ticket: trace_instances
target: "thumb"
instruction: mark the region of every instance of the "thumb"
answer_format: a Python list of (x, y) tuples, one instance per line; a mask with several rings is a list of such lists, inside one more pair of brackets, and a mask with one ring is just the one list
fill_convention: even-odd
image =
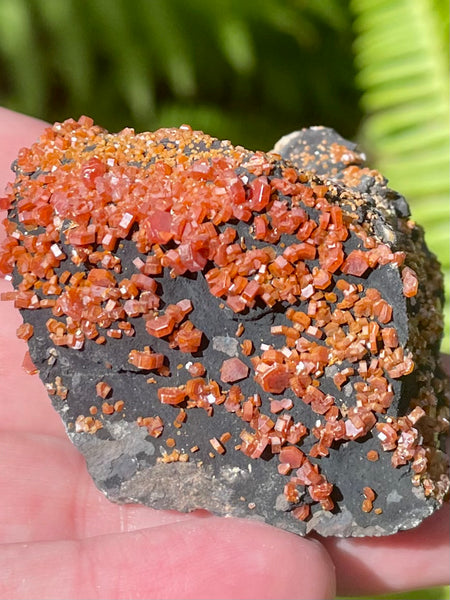
[(28, 598), (32, 597), (59, 598), (116, 598), (251, 599), (334, 599), (334, 567), (322, 545), (263, 524), (233, 519), (211, 517), (204, 519), (196, 518), (132, 532), (94, 537), (80, 541), (40, 542), (33, 544), (14, 544), (4, 547), (0, 577), (0, 597)]

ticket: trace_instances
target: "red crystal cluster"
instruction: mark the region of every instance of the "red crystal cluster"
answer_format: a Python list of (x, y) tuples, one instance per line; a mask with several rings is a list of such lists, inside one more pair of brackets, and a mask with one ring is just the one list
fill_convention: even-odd
[[(367, 273), (388, 264), (401, 271), (405, 298), (416, 296), (419, 280), (401, 252), (394, 252), (363, 226), (350, 208), (344, 209), (329, 186), (285, 164), (275, 155), (248, 152), (185, 127), (138, 135), (128, 129), (111, 136), (84, 116), (78, 122), (69, 120), (46, 130), (37, 144), (20, 152), (16, 165), (17, 179), (0, 201), (0, 208), (10, 208), (10, 220), (4, 221), (8, 235), (0, 253), (0, 273), (8, 276), (15, 269), (20, 278), (16, 291), (3, 295), (21, 309), (51, 309), (53, 316), (47, 320), (48, 334), (54, 345), (81, 350), (89, 339), (103, 345), (135, 334), (130, 318), (142, 317), (148, 336), (148, 346), (131, 350), (127, 361), (138, 369), (164, 375), (170, 367), (164, 354), (151, 350), (152, 340), (162, 338), (182, 353), (196, 353), (205, 341), (203, 332), (195, 326), (195, 307), (188, 297), (160, 311), (159, 277), (167, 270), (173, 278), (202, 271), (212, 295), (238, 315), (257, 306), (286, 305), (284, 325), (274, 325), (269, 333), (280, 338), (279, 347), (262, 347), (258, 356), (251, 340), (242, 341), (242, 357), (224, 360), (220, 373), (207, 373), (201, 361), (187, 366), (192, 378), (179, 387), (159, 386), (157, 396), (162, 404), (182, 407), (176, 422), (180, 428), (186, 419), (186, 408), (203, 408), (210, 416), (220, 404), (245, 424), (236, 449), (255, 460), (268, 452), (279, 455), (278, 472), (288, 479), (284, 486), (284, 497), (295, 506), (292, 515), (301, 520), (309, 518), (309, 503), (320, 503), (324, 510), (333, 510), (333, 486), (320, 471), (319, 462), (339, 440), (358, 440), (372, 431), (379, 437), (381, 450), (391, 451), (393, 467), (411, 462), (417, 486), (426, 476), (428, 455), (415, 425), (427, 410), (418, 406), (406, 417), (396, 418), (385, 416), (393, 400), (392, 381), (412, 372), (415, 363), (410, 352), (401, 345), (393, 319), (393, 308), (376, 289), (364, 285)], [(332, 364), (336, 393), (352, 379), (356, 401), (353, 407), (338, 406), (333, 395), (321, 391), (321, 379)], [(270, 399), (267, 416), (259, 393), (246, 398), (236, 383), (250, 376), (265, 394), (281, 395), (288, 392), (295, 398)], [(124, 278), (117, 250), (125, 239), (134, 241), (136, 274)], [(295, 402), (304, 402), (320, 419), (311, 431), (289, 414)], [(165, 428), (160, 415), (137, 419), (156, 438)], [(102, 425), (101, 420), (81, 415), (76, 424), (77, 431), (95, 433)], [(317, 439), (307, 456), (298, 446), (310, 432)], [(216, 454), (224, 454), (227, 437), (209, 441)], [(165, 462), (190, 459), (187, 454), (173, 450)], [(109, 385), (99, 381), (96, 392), (103, 399), (110, 393)], [(238, 236), (237, 223), (245, 224), (251, 245)], [(27, 340), (33, 333), (32, 327), (23, 325), (17, 335)], [(308, 489), (309, 501), (301, 505), (299, 487)], [(352, 236), (359, 246), (347, 252), (345, 242)], [(123, 408), (107, 404), (102, 413), (110, 414)], [(376, 496), (368, 493), (363, 510), (368, 510)], [(436, 491), (429, 478), (425, 493)]]

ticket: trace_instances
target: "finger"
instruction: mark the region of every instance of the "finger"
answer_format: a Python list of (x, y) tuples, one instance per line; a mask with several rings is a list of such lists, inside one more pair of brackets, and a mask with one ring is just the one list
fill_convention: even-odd
[[(0, 302), (0, 376), (2, 383), (2, 417), (0, 428), (26, 429), (37, 428), (41, 431), (63, 435), (63, 428), (58, 417), (53, 411), (44, 387), (37, 376), (32, 377), (26, 374), (21, 367), (26, 348), (24, 343), (16, 339), (15, 332), (22, 321), (20, 315), (10, 302)], [(0, 107), (0, 196), (7, 182), (15, 179), (11, 170), (11, 164), (22, 147), (31, 145), (48, 125), (41, 121)], [(0, 293), (12, 289), (8, 282), (0, 279)], [(0, 222), (4, 217), (4, 211), (0, 211)], [(3, 234), (3, 229), (0, 225), (0, 242)]]
[[(34, 435), (10, 436), (3, 435), (0, 439), (0, 454), (8, 465), (0, 471), (0, 490), (4, 506), (0, 519), (0, 539), (8, 541), (56, 540), (127, 531), (164, 524), (194, 517), (171, 511), (158, 511), (139, 506), (129, 505), (120, 506), (108, 502), (95, 487), (87, 472), (82, 458), (68, 442), (50, 437)], [(448, 517), (441, 510), (437, 515), (428, 519), (417, 529), (390, 537), (346, 540), (327, 539), (323, 540), (338, 568), (339, 593), (344, 594), (370, 594), (445, 583), (447, 566)]]
[[(29, 146), (38, 138), (48, 124), (41, 120), (26, 116), (10, 110), (0, 107), (0, 195), (2, 195), (7, 183), (14, 181), (14, 175), (11, 169), (11, 165), (16, 158), (21, 148)], [(3, 228), (0, 229), (0, 242), (4, 239), (4, 233)], [(5, 212), (0, 210), (0, 222), (4, 218)]]
[(110, 502), (95, 486), (87, 471), (84, 459), (69, 441), (56, 437), (37, 434), (19, 434), (2, 433), (0, 437), (0, 496), (2, 500), (2, 508), (0, 512), (0, 540), (4, 543), (77, 539), (119, 532), (126, 532), (209, 515), (206, 511), (197, 511), (187, 514), (174, 511), (161, 511), (138, 505), (120, 505)]
[[(0, 430), (27, 431), (34, 431), (61, 436), (65, 436), (65, 430), (59, 417), (52, 407), (51, 403), (44, 386), (37, 375), (28, 375), (22, 367), (23, 360), (26, 350), (26, 343), (16, 338), (16, 330), (22, 321), (19, 313), (10, 302), (0, 302), (0, 374), (2, 397), (2, 415), (0, 421)], [(0, 279), (0, 292), (5, 290), (10, 285), (6, 282)]]
[(321, 545), (260, 523), (212, 517), (204, 520), (191, 520), (131, 533), (102, 536), (76, 542), (43, 542), (32, 544), (17, 544), (6, 546), (0, 551), (0, 597), (17, 599), (34, 597), (57, 598), (109, 598), (180, 598), (189, 599), (240, 598), (288, 598), (323, 599), (334, 598), (334, 571), (331, 561)]
[(448, 584), (448, 566), (450, 557), (449, 544), (449, 507), (447, 503), (432, 516), (428, 518), (417, 528), (391, 536), (379, 538), (343, 539), (331, 538), (322, 540), (336, 566), (338, 595), (376, 594)]
[[(152, 526), (161, 529), (160, 523), (171, 523), (181, 520), (194, 520), (193, 515), (182, 515), (173, 511), (157, 511), (137, 506), (120, 506), (110, 503), (96, 490), (85, 469), (84, 461), (72, 446), (57, 438), (35, 435), (5, 435), (0, 436), (0, 453), (8, 468), (0, 470), (0, 489), (4, 506), (0, 518), (0, 539), (5, 540), (59, 539), (117, 531), (132, 531), (139, 528)], [(274, 544), (279, 544), (281, 553), (287, 551), (286, 538), (297, 538), (267, 526), (267, 539), (275, 538)], [(246, 534), (257, 543), (260, 525), (245, 522), (241, 536), (244, 540)], [(305, 597), (332, 597), (332, 580), (329, 595), (322, 595), (323, 585), (317, 596), (311, 595), (309, 586)], [(66, 591), (68, 597), (92, 597), (92, 589), (84, 596), (80, 591), (78, 595)], [(202, 547), (202, 563), (210, 553), (210, 549)], [(153, 587), (146, 597), (172, 597), (155, 594)], [(99, 597), (124, 597), (119, 593), (110, 595), (106, 592)], [(49, 597), (46, 589), (39, 593), (35, 590), (34, 595)], [(66, 597), (59, 587), (53, 597)], [(203, 543), (201, 536), (195, 541), (199, 548)], [(174, 567), (172, 562), (166, 569), (169, 574)], [(313, 551), (322, 556), (313, 543)], [(195, 588), (192, 597), (196, 597), (199, 588)], [(286, 597), (303, 597), (289, 593)], [(234, 540), (239, 547), (240, 537)], [(261, 597), (284, 597), (284, 595), (268, 596)], [(255, 587), (255, 597), (260, 597)], [(22, 596), (13, 597), (28, 597), (25, 591)], [(301, 545), (307, 541), (299, 539)], [(9, 581), (15, 580), (11, 574)], [(208, 597), (209, 592), (200, 597)], [(224, 598), (232, 596), (224, 593)], [(41, 470), (35, 465), (42, 465)], [(254, 527), (258, 528), (255, 535)]]
[(13, 161), (17, 156), (19, 151), (22, 147), (29, 146), (36, 140), (48, 124), (43, 121), (14, 112), (0, 107), (0, 193), (2, 193), (5, 186), (8, 181), (12, 181), (14, 178), (10, 168)]

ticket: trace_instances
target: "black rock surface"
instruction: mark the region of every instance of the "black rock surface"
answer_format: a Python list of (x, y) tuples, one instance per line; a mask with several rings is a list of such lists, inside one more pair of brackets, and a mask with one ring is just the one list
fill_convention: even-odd
[[(203, 362), (208, 377), (220, 382), (219, 373), (224, 359), (237, 356), (252, 370), (251, 359), (242, 354), (236, 331), (241, 322), (245, 328), (244, 337), (251, 340), (258, 351), (262, 344), (280, 346), (280, 338), (271, 334), (271, 326), (285, 324), (286, 303), (278, 303), (271, 310), (262, 305), (238, 315), (211, 294), (202, 271), (172, 278), (166, 268), (156, 279), (163, 307), (189, 297), (194, 307), (190, 319), (204, 334), (202, 347), (192, 356), (170, 348), (166, 339), (150, 339), (141, 317), (129, 318), (136, 335), (100, 345), (87, 338), (82, 351), (54, 345), (49, 338), (46, 322), (52, 316), (51, 309), (21, 310), (24, 322), (32, 324), (35, 332), (28, 342), (31, 357), (48, 389), (57, 383), (68, 390), (66, 399), (53, 394), (50, 399), (66, 425), (69, 438), (84, 455), (90, 473), (99, 489), (113, 502), (142, 503), (154, 508), (187, 511), (202, 508), (217, 514), (263, 520), (278, 527), (302, 534), (315, 531), (324, 536), (380, 536), (415, 527), (440, 505), (440, 499), (425, 496), (423, 486), (413, 486), (411, 462), (393, 469), (390, 452), (382, 452), (375, 430), (355, 441), (341, 440), (331, 445), (329, 457), (314, 459), (333, 486), (334, 511), (323, 511), (319, 503), (311, 502), (305, 489), (302, 500), (311, 505), (313, 515), (305, 523), (297, 520), (290, 514), (294, 506), (283, 496), (283, 487), (289, 478), (277, 472), (278, 458), (270, 452), (255, 460), (234, 449), (246, 424), (222, 406), (215, 406), (212, 418), (202, 409), (187, 409), (187, 419), (180, 429), (172, 424), (181, 406), (162, 405), (157, 398), (158, 386), (182, 386), (190, 377), (185, 364), (195, 361)], [(393, 321), (389, 324), (397, 329), (400, 344), (415, 351), (420, 345), (418, 332), (430, 317), (421, 309), (442, 294), (435, 259), (426, 251), (419, 229), (415, 240), (407, 236), (402, 225), (409, 214), (404, 198), (390, 190), (379, 174), (367, 173), (356, 184), (350, 185), (344, 172), (351, 165), (362, 166), (363, 159), (354, 146), (330, 130), (312, 128), (280, 140), (274, 150), (300, 169), (312, 170), (333, 185), (334, 201), (345, 207), (356, 194), (366, 200), (360, 218), (372, 220), (373, 233), (395, 250), (405, 248), (416, 259), (419, 275), (429, 281), (428, 290), (414, 302), (404, 297), (400, 270), (389, 264), (373, 269), (364, 279), (364, 286), (376, 288), (393, 308)], [(437, 361), (439, 334), (425, 342), (427, 355), (412, 374), (391, 381), (395, 396), (387, 414), (396, 417), (406, 414), (426, 375), (426, 385), (433, 389), (439, 407), (443, 402)], [(150, 344), (154, 352), (164, 353), (170, 366), (171, 376), (164, 376), (139, 370), (128, 362), (129, 351)], [(321, 380), (321, 390), (336, 397), (336, 404), (351, 406), (356, 402), (351, 386), (345, 386), (338, 394), (331, 377), (337, 372), (337, 365), (328, 365)], [(322, 419), (288, 389), (280, 397), (292, 398), (294, 405), (288, 414), (311, 430)], [(102, 416), (95, 386), (100, 380), (108, 383), (113, 390), (107, 402), (125, 401), (124, 411)], [(137, 254), (135, 242), (125, 238), (115, 254), (121, 259), (123, 279), (138, 272), (133, 262)], [(76, 431), (75, 422), (80, 415), (88, 416), (91, 405), (97, 405), (102, 426), (95, 434)], [(165, 423), (163, 434), (157, 438), (149, 436), (146, 428), (136, 426), (136, 418), (158, 414)], [(263, 392), (251, 376), (238, 383), (246, 397), (258, 392), (262, 400), (262, 412), (269, 415), (268, 404), (273, 394)], [(167, 438), (174, 438), (178, 450), (188, 453), (194, 445), (200, 447), (187, 462), (164, 462), (160, 461), (170, 450), (166, 444)], [(345, 146), (350, 151), (324, 164), (324, 143)], [(366, 513), (361, 510), (364, 486), (376, 490), (375, 509)], [(209, 440), (226, 432), (232, 433), (223, 455), (214, 452)], [(58, 269), (59, 273), (69, 269), (72, 273), (90, 268), (83, 263), (77, 266), (66, 259)], [(299, 446), (306, 455), (317, 439), (310, 432)], [(353, 232), (345, 243), (346, 254), (362, 244)], [(366, 459), (370, 449), (379, 452), (379, 460), (372, 462)], [(248, 225), (234, 224), (242, 236), (249, 236)], [(21, 274), (14, 272), (14, 285), (20, 284)], [(10, 210), (10, 218), (17, 223), (17, 212)], [(306, 162), (302, 156), (306, 152), (313, 157)], [(283, 240), (287, 246), (292, 240), (286, 235)], [(349, 282), (361, 280), (348, 275)], [(152, 375), (156, 383), (146, 382)]]

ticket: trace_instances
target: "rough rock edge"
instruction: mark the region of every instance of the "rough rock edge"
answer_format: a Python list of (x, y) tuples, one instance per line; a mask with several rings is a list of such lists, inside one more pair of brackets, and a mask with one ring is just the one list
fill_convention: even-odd
[[(337, 188), (350, 191), (351, 197), (358, 193), (372, 212), (364, 223), (369, 234), (396, 250), (406, 251), (405, 265), (410, 267), (417, 273), (419, 281), (427, 281), (427, 286), (419, 285), (417, 296), (408, 300), (410, 314), (407, 347), (413, 354), (415, 365), (414, 382), (418, 394), (411, 397), (409, 407), (426, 404), (430, 394), (436, 398), (436, 406), (416, 426), (430, 446), (436, 445), (431, 436), (448, 432), (449, 409), (450, 381), (440, 364), (440, 346), (443, 334), (443, 323), (444, 285), (439, 261), (426, 245), (423, 228), (411, 219), (409, 205), (402, 195), (388, 187), (388, 180), (376, 170), (367, 168), (365, 154), (359, 151), (356, 144), (342, 137), (331, 128), (318, 126), (295, 131), (280, 138), (272, 151), (292, 163), (296, 169), (305, 170), (302, 149), (308, 148), (309, 170)], [(344, 149), (342, 163), (322, 162), (326, 149), (333, 144)], [(438, 493), (438, 497), (448, 496), (448, 471), (444, 464), (436, 471), (429, 474), (437, 479), (441, 478), (446, 494)], [(309, 146), (308, 136), (315, 138), (323, 136), (321, 144)], [(435, 418), (441, 430), (437, 433), (429, 422)], [(444, 455), (443, 451), (436, 447), (434, 455)], [(413, 310), (418, 306), (414, 315)]]
[[(121, 502), (141, 502), (140, 498), (145, 498), (145, 494), (149, 493), (142, 481), (146, 477), (148, 472), (154, 472), (160, 465), (155, 466), (138, 472), (131, 480), (121, 486), (119, 495), (115, 498), (109, 492), (109, 497), (113, 500)], [(214, 492), (211, 503), (204, 507), (218, 514), (241, 516), (240, 512), (238, 507), (230, 514), (228, 502), (223, 507), (223, 496), (224, 492), (223, 487), (217, 484), (217, 479), (213, 482), (209, 474), (205, 474), (205, 476), (201, 478), (200, 485), (209, 491), (214, 487)], [(332, 526), (330, 530), (330, 525), (329, 521), (334, 518), (335, 523), (341, 523), (340, 527), (349, 518), (344, 506), (344, 510), (337, 520), (332, 516), (325, 515), (325, 519), (320, 512), (314, 515), (312, 521), (308, 525), (308, 532), (312, 527), (312, 523), (315, 519), (316, 525), (315, 529), (323, 535), (334, 535)], [(412, 527), (409, 522), (407, 526), (400, 524), (392, 531), (387, 531), (377, 527), (362, 528), (354, 525), (350, 521), (344, 531), (340, 530), (339, 535), (344, 536), (351, 535), (355, 536), (370, 535), (385, 535), (388, 533), (393, 533), (399, 529)], [(94, 443), (94, 448), (90, 448), (85, 451), (90, 470), (94, 472), (99, 450)], [(197, 501), (193, 507), (185, 500), (184, 493), (179, 497), (172, 507), (179, 510), (187, 511), (200, 507)], [(299, 523), (295, 523), (295, 527), (291, 527), (289, 523), (284, 521), (279, 523), (272, 523), (278, 526), (299, 533)], [(183, 472), (183, 478), (186, 470), (183, 465), (171, 465), (170, 469), (172, 478), (173, 471), (180, 468)], [(429, 515), (434, 509), (431, 502), (429, 505)], [(69, 432), (70, 437), (74, 439), (79, 436)], [(198, 484), (199, 480), (193, 472), (192, 476)], [(81, 447), (86, 445), (77, 441), (76, 445)], [(423, 246), (418, 243), (416, 245), (421, 248), (418, 252), (423, 250)], [(419, 516), (416, 525), (424, 518), (424, 514), (420, 519)], [(94, 438), (88, 438), (87, 443), (93, 442)], [(342, 190), (341, 183), (334, 184)], [(161, 507), (168, 508), (167, 501)], [(218, 496), (222, 496), (222, 501), (218, 502)], [(151, 503), (158, 508), (157, 501)], [(380, 203), (380, 208), (385, 208), (384, 204)], [(420, 335), (420, 328), (417, 329), (418, 335), (422, 338)], [(436, 273), (436, 270), (431, 270), (432, 274)], [(119, 454), (123, 455), (123, 447)], [(351, 195), (354, 195), (355, 191), (353, 189)], [(94, 440), (100, 444), (101, 440)], [(159, 485), (156, 491), (159, 494)], [(177, 487), (177, 494), (179, 494), (179, 488)], [(248, 518), (248, 512), (244, 515)], [(220, 509), (216, 508), (219, 503)], [(165, 470), (168, 465), (164, 465)], [(173, 481), (171, 483), (173, 487)]]
[[(109, 469), (112, 477), (121, 464), (114, 464), (117, 459), (128, 460), (133, 458), (126, 451), (136, 443), (136, 437), (141, 436), (143, 451), (156, 450), (157, 440), (152, 443), (145, 439), (145, 432), (141, 431), (136, 434), (136, 430), (121, 422), (120, 426), (108, 426), (109, 433), (115, 438), (106, 441), (93, 436), (87, 436), (67, 430), (68, 436), (85, 457), (88, 469), (96, 484), (109, 500), (122, 504), (129, 503), (144, 504), (156, 509), (190, 512), (199, 509), (207, 510), (219, 516), (247, 518), (261, 522), (265, 521), (264, 516), (249, 513), (242, 504), (233, 499), (234, 490), (226, 485), (233, 477), (247, 478), (249, 473), (239, 468), (224, 467), (221, 474), (223, 480), (219, 480), (208, 466), (199, 467), (196, 463), (157, 464), (136, 471), (129, 480), (120, 484), (113, 491), (104, 478), (105, 466), (105, 446), (108, 446), (107, 452)], [(395, 534), (401, 530), (414, 528), (435, 511), (439, 504), (430, 498), (426, 498), (421, 488), (413, 488), (413, 493), (424, 502), (417, 514), (405, 513), (395, 526), (384, 528), (378, 525), (365, 527), (356, 524), (350, 511), (343, 505), (339, 514), (332, 514), (325, 511), (316, 511), (308, 522), (303, 522), (286, 519), (280, 504), (280, 519), (269, 523), (279, 528), (301, 535), (313, 532), (325, 537), (363, 537), (370, 536), (377, 537)]]

